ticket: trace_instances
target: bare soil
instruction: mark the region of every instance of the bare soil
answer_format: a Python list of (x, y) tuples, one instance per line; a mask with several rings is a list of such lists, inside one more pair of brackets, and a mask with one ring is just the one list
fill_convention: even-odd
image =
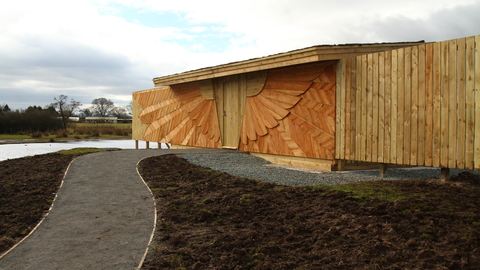
[(30, 232), (48, 211), (51, 205), (63, 178), (66, 169), (74, 157), (73, 155), (55, 154), (49, 154), (17, 159), (8, 160), (0, 162), (0, 254), (7, 250), (24, 237)]
[[(324, 186), (292, 187), (236, 177), (191, 164), (174, 154), (145, 159), (138, 168), (157, 199), (158, 218), (156, 235), (143, 269), (478, 269), (480, 262), (480, 178), (467, 172), (454, 177), (447, 183), (431, 180), (378, 181), (331, 187)], [(29, 233), (48, 210), (73, 155), (50, 154), (0, 162), (0, 254)]]
[(142, 269), (478, 269), (480, 264), (480, 180), (477, 175), (466, 172), (454, 177), (448, 183), (442, 183), (438, 180), (412, 180), (365, 182), (336, 187), (320, 186), (292, 187), (236, 177), (191, 164), (174, 154), (145, 159), (140, 163), (139, 170), (153, 192), (157, 202), (158, 219), (156, 237)]

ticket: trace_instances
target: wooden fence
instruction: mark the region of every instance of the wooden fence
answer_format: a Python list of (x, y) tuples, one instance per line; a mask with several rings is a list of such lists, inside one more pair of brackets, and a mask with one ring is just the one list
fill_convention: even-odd
[(344, 59), (337, 65), (336, 142), (335, 157), (339, 159), (374, 162), (466, 169), (480, 169), (480, 35), (476, 36), (420, 45)]

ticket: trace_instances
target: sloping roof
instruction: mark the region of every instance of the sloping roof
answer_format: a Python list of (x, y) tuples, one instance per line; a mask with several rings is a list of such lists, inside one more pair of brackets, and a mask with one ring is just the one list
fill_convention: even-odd
[(320, 61), (335, 60), (376, 52), (391, 50), (398, 48), (412, 46), (424, 43), (424, 41), (419, 41), (415, 42), (380, 43), (360, 44), (321, 45), (319, 45), (258, 58), (199, 69), (161, 77), (153, 78), (154, 86), (165, 86), (189, 82), (215, 78), (269, 69), (307, 63)]

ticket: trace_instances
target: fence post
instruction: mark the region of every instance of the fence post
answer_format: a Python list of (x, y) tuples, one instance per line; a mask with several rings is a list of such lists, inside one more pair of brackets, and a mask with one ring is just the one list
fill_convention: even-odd
[(449, 180), (450, 170), (449, 168), (441, 168), (441, 179), (440, 179), (442, 183), (444, 183)]

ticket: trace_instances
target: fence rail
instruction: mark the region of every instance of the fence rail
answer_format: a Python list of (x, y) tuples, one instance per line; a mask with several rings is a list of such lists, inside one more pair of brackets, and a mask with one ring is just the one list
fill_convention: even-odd
[(344, 59), (340, 61), (337, 72), (336, 145), (336, 158), (349, 160), (466, 169), (480, 169), (480, 35), (470, 37), (420, 45)]

